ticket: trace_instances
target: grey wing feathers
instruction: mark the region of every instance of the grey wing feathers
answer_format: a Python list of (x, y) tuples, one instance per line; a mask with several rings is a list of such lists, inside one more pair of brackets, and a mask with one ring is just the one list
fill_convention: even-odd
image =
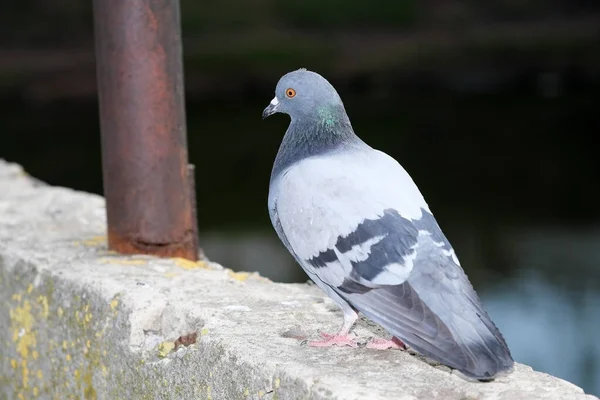
[[(421, 219), (413, 221), (403, 218), (395, 210), (386, 210), (380, 218), (373, 220), (365, 220), (350, 234), (338, 238), (333, 247), (304, 262), (310, 266), (309, 270), (355, 308), (424, 355), (457, 369), (469, 376), (479, 379), (487, 379), (513, 366), (512, 358), (504, 339), (483, 308), (466, 275), (458, 264), (453, 250), (431, 214), (424, 209)], [(344, 263), (349, 264), (344, 268), (345, 274), (342, 284), (335, 284), (329, 279), (331, 270)], [(355, 250), (367, 243), (372, 244), (359, 253)]]
[(372, 219), (365, 219), (351, 232), (347, 235), (338, 237), (333, 247), (325, 250), (305, 261), (325, 282), (331, 285), (333, 282), (327, 280), (327, 275), (323, 269), (336, 267), (331, 263), (339, 263), (344, 269), (347, 275), (342, 285), (336, 285), (342, 291), (352, 291), (352, 285), (356, 283), (370, 287), (377, 287), (381, 281), (386, 285), (402, 283), (408, 276), (412, 267), (411, 258), (414, 254), (418, 236), (418, 231), (411, 221), (401, 216), (396, 210), (386, 209), (380, 217)]
[[(454, 321), (443, 314), (455, 312), (451, 302), (470, 301), (470, 299), (448, 299), (442, 296), (438, 302), (430, 307), (419, 294), (419, 289), (414, 287), (410, 280), (400, 285), (376, 289), (360, 294), (352, 294), (344, 296), (356, 309), (422, 354), (459, 370), (468, 376), (479, 379), (493, 378), (497, 373), (511, 367), (513, 363), (509, 350), (503, 338), (487, 315), (478, 304), (471, 304), (470, 309), (466, 310), (459, 320)], [(443, 300), (449, 300), (450, 304), (443, 304)]]
[(432, 357), (446, 364), (456, 367), (465, 364), (465, 358), (444, 322), (420, 299), (417, 293), (408, 282), (399, 285), (372, 290), (361, 294), (350, 294), (345, 297), (354, 305), (354, 307), (370, 319), (380, 324), (390, 332), (424, 355)]
[(507, 370), (514, 364), (504, 338), (489, 317), (463, 271), (434, 241), (420, 240), (414, 267), (407, 281), (399, 285), (381, 286), (370, 290), (366, 288), (349, 293), (339, 292), (355, 308), (422, 354), (459, 370), (468, 376), (479, 379), (490, 379), (499, 372)]

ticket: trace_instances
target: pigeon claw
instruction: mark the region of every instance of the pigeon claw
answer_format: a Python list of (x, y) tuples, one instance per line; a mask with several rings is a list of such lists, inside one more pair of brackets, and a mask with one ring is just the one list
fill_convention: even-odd
[(358, 347), (358, 344), (355, 342), (354, 337), (348, 334), (344, 335), (334, 334), (330, 334), (321, 332), (320, 335), (324, 340), (312, 341), (308, 341), (308, 346), (313, 347), (324, 347), (339, 346)]

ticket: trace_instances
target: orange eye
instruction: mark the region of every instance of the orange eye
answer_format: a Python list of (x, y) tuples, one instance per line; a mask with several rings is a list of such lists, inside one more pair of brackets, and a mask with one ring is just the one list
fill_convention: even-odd
[(295, 97), (296, 93), (296, 91), (294, 89), (290, 88), (288, 88), (285, 93), (288, 98), (292, 98)]

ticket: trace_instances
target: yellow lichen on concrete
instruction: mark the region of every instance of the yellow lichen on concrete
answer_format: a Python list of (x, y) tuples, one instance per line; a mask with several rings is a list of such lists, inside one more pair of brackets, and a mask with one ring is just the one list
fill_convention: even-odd
[(95, 389), (93, 386), (93, 376), (90, 369), (88, 372), (84, 375), (84, 379), (83, 379), (85, 384), (84, 395), (86, 399), (95, 400), (97, 399), (97, 394)]
[(9, 314), (10, 316), (13, 335), (12, 338), (16, 345), (16, 352), (25, 360), (29, 355), (30, 349), (36, 345), (36, 341), (35, 334), (32, 330), (33, 324), (33, 318), (31, 304), (29, 301), (25, 300), (22, 305), (16, 307), (10, 310)]
[[(12, 375), (13, 398), (18, 399), (52, 398), (55, 394), (61, 399), (77, 398), (96, 399), (97, 395), (93, 384), (95, 374), (105, 377), (110, 375), (109, 367), (103, 363), (106, 352), (101, 350), (104, 331), (107, 325), (104, 319), (94, 313), (91, 303), (83, 300), (87, 296), (72, 296), (67, 310), (52, 304), (53, 289), (48, 286), (28, 284), (19, 291), (11, 295), (8, 303), (10, 322), (10, 336), (6, 348)], [(69, 338), (47, 338), (43, 332), (49, 327), (56, 323), (69, 329), (70, 334)], [(115, 296), (106, 309), (110, 317), (115, 318), (119, 301)], [(48, 374), (52, 379), (53, 385), (49, 385)]]
[(239, 281), (244, 281), (248, 279), (251, 275), (251, 273), (243, 271), (237, 272), (235, 272), (231, 270), (227, 270), (228, 275), (232, 278)]
[(107, 243), (107, 237), (105, 236), (96, 236), (86, 239), (73, 241), (72, 244), (76, 246), (82, 246), (80, 245), (88, 246), (92, 246), (94, 247), (104, 245)]
[(158, 356), (162, 358), (166, 357), (174, 348), (174, 343), (171, 341), (167, 341), (160, 343), (158, 346)]
[(72, 241), (73, 245), (78, 246), (84, 245), (85, 246), (94, 247), (105, 246), (107, 243), (107, 237), (105, 236), (94, 236), (92, 237), (87, 239)]
[(95, 236), (88, 239), (82, 241), (83, 244), (87, 246), (98, 246), (105, 245), (107, 242), (107, 237), (105, 236)]
[(229, 277), (242, 282), (247, 280), (250, 278), (266, 282), (272, 282), (267, 278), (263, 277), (257, 272), (251, 272), (241, 271), (235, 272), (231, 269), (227, 269), (227, 273)]
[(18, 357), (11, 359), (10, 365), (13, 370), (20, 370), (20, 379), (14, 381), (15, 389), (15, 394), (17, 398), (26, 398), (37, 397), (39, 394), (39, 388), (32, 384), (32, 380), (39, 379), (40, 375), (30, 370), (30, 363), (35, 364), (40, 356), (37, 346), (36, 326), (37, 321), (43, 321), (48, 318), (49, 311), (48, 300), (46, 296), (35, 296), (34, 292), (35, 288), (31, 282), (23, 292), (14, 293), (11, 298), (14, 303), (10, 305), (9, 311), (10, 323), (14, 353)]
[(44, 319), (48, 318), (49, 314), (49, 309), (48, 300), (47, 296), (40, 295), (37, 300), (41, 305), (42, 307), (42, 316)]
[(22, 386), (25, 390), (26, 389), (28, 388), (29, 378), (29, 370), (27, 360), (23, 359), (22, 361), (21, 359), (22, 380)]
[(177, 266), (184, 269), (188, 270), (199, 269), (210, 269), (208, 265), (209, 264), (204, 261), (196, 261), (196, 262), (182, 258), (177, 257), (172, 259), (174, 260), (174, 261)]
[[(33, 279), (22, 276), (14, 276), (10, 286), (1, 286), (0, 290), (9, 290), (7, 295), (8, 301), (6, 305), (9, 323), (5, 328), (8, 334), (5, 341), (2, 356), (6, 356), (7, 370), (2, 378), (6, 376), (11, 392), (9, 398), (20, 399), (50, 398), (67, 399), (73, 398), (98, 399), (93, 381), (98, 377), (108, 377), (111, 373), (109, 366), (104, 364), (103, 339), (104, 329), (111, 326), (103, 316), (97, 314), (87, 294), (75, 295), (69, 298), (68, 306), (53, 304), (53, 283), (42, 280), (38, 283), (33, 284)], [(57, 325), (68, 329), (69, 337), (47, 337), (48, 329)], [(107, 312), (107, 317), (115, 318), (120, 299), (116, 296), (107, 306), (103, 314)]]

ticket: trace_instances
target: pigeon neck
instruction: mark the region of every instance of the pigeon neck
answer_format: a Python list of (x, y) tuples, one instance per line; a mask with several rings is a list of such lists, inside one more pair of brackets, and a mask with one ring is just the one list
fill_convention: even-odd
[(312, 117), (293, 118), (281, 143), (272, 171), (272, 179), (292, 165), (306, 158), (320, 155), (359, 145), (363, 142), (355, 134), (345, 111), (342, 106), (340, 109), (322, 108)]

